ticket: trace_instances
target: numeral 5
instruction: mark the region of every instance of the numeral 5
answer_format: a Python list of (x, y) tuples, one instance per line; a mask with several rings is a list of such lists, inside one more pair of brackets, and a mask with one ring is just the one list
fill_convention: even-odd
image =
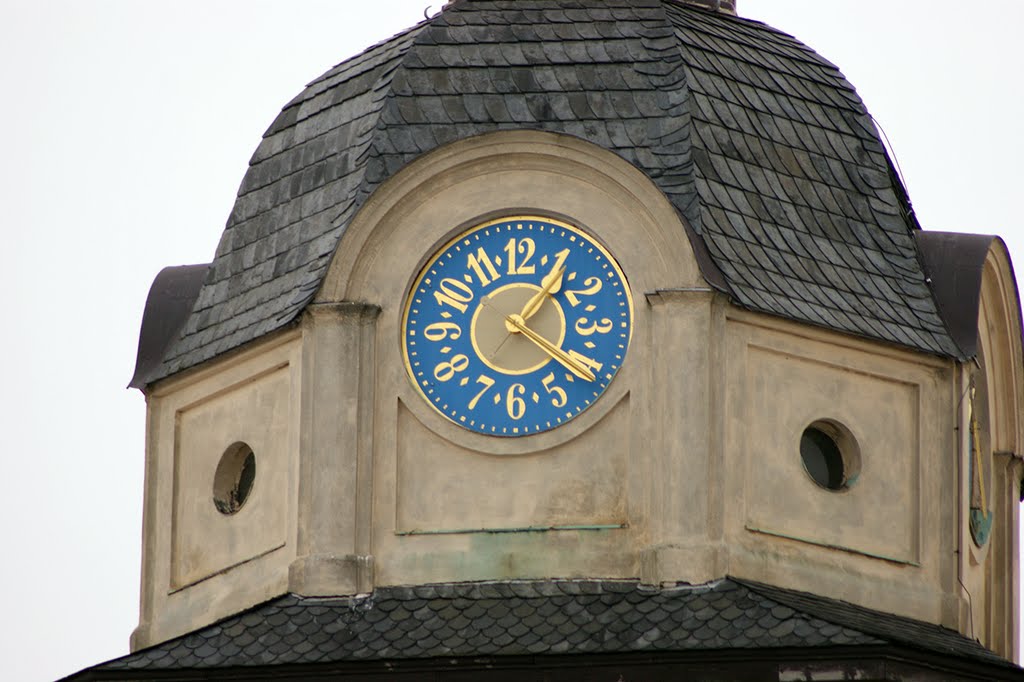
[(560, 387), (556, 385), (552, 385), (555, 379), (554, 373), (551, 373), (541, 381), (547, 393), (554, 395), (551, 402), (554, 407), (562, 407), (566, 405), (567, 401), (567, 396), (564, 390)]

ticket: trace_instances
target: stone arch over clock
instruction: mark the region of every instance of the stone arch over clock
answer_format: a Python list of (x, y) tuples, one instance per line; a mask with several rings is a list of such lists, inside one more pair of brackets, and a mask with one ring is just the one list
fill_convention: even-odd
[[(376, 190), (346, 232), (313, 307), (322, 309), (362, 302), (379, 311), (362, 337), (376, 369), (360, 395), (363, 515), (355, 534), (365, 538), (364, 552), (373, 556), (375, 584), (576, 574), (636, 577), (647, 546), (672, 539), (673, 519), (702, 513), (707, 504), (700, 489), (708, 476), (710, 366), (716, 328), (725, 323), (678, 213), (652, 181), (620, 157), (576, 138), (532, 131), (507, 131), (459, 141), (419, 158)], [(515, 231), (538, 229), (533, 273), (513, 276), (504, 232), (484, 253), (490, 262), (462, 263), (442, 276), (459, 282), (455, 301), (466, 320), (458, 331), (476, 340), (480, 316), (493, 314), (497, 343), (516, 344), (528, 355), (522, 380), (501, 376), (457, 337), (442, 347), (460, 363), (440, 373), (446, 391), (466, 377), (463, 412), (448, 416), (413, 382), (407, 362), (412, 297), (424, 288), (425, 271), (466, 238), (482, 237), (485, 227)], [(599, 344), (589, 352), (582, 337), (571, 340), (583, 314), (566, 297), (570, 275), (587, 281), (582, 258), (589, 248), (598, 269), (607, 265), (609, 291), (618, 286), (630, 300), (625, 356), (599, 389), (585, 375), (607, 363)], [(477, 393), (496, 395), (514, 425), (519, 398), (538, 411), (547, 400), (557, 404), (572, 380), (593, 387), (592, 401), (551, 427), (490, 435), (464, 426), (458, 420)], [(665, 481), (694, 480), (693, 496), (663, 490)], [(593, 296), (597, 325), (610, 316)], [(542, 245), (539, 230), (560, 235)], [(482, 378), (508, 383), (492, 391)], [(514, 329), (515, 314), (528, 330)], [(527, 337), (536, 325), (541, 341)], [(580, 243), (579, 255), (564, 255)]]

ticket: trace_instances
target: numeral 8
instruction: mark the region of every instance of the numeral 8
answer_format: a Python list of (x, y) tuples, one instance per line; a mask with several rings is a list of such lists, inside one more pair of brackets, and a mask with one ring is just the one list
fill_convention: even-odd
[(463, 354), (454, 355), (450, 362), (443, 362), (438, 364), (435, 368), (434, 375), (437, 380), (442, 382), (446, 382), (452, 378), (456, 373), (463, 371), (469, 366), (469, 358)]

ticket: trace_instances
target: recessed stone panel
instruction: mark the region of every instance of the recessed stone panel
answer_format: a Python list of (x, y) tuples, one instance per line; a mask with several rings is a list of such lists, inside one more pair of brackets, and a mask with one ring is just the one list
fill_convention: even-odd
[(582, 436), (561, 446), (524, 456), (487, 455), (454, 445), (423, 425), (411, 411), (399, 403), (396, 532), (404, 534), (594, 527), (621, 527), (627, 523), (627, 464), (629, 457), (629, 403), (628, 396)]
[[(288, 477), (287, 449), (289, 429), (289, 373), (287, 367), (281, 367), (180, 409), (177, 413), (175, 439), (171, 589), (179, 589), (283, 546), (287, 537)], [(251, 454), (251, 466), (239, 469), (247, 495), (227, 513), (225, 495), (232, 493), (223, 483), (225, 462), (240, 448)]]
[[(744, 422), (746, 525), (748, 531), (911, 564), (919, 562), (919, 387), (915, 384), (856, 369), (850, 365), (805, 357), (763, 346), (750, 345), (746, 354)], [(801, 439), (809, 425), (829, 423), (849, 434), (851, 441), (839, 447), (857, 448), (859, 475), (835, 490), (816, 483), (801, 457)]]

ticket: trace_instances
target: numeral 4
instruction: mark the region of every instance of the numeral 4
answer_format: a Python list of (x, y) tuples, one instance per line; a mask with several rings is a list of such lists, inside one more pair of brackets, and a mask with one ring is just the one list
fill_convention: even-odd
[(567, 350), (568, 354), (573, 358), (582, 364), (587, 366), (592, 372), (598, 372), (602, 370), (603, 364), (579, 353), (573, 350)]

